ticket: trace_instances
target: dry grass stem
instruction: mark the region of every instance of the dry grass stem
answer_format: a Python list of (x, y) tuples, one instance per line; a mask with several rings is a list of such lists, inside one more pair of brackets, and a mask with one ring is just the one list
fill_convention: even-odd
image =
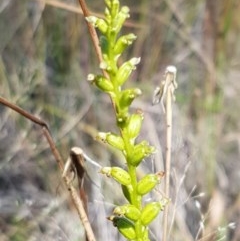
[[(165, 75), (165, 79), (160, 83), (160, 87), (158, 87), (155, 91), (153, 100), (153, 104), (159, 103), (160, 102), (164, 111), (166, 119), (166, 147), (165, 168), (165, 185), (164, 189), (166, 197), (170, 198), (169, 197), (170, 179), (171, 159), (172, 137), (172, 102), (175, 98), (174, 94), (174, 90), (177, 88), (176, 77), (176, 68), (173, 66), (168, 66), (166, 69)], [(168, 239), (168, 225), (169, 209), (169, 205), (167, 205), (164, 212), (163, 229), (163, 241), (167, 241)], [(166, 109), (164, 105), (164, 103), (166, 105)]]

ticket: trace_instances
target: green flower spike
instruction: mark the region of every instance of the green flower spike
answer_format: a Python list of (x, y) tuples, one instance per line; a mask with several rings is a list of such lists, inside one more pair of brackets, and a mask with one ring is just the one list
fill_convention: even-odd
[(148, 226), (163, 208), (165, 203), (159, 202), (155, 202), (149, 203), (143, 206), (143, 196), (147, 194), (157, 186), (164, 173), (148, 174), (138, 181), (137, 167), (145, 158), (155, 152), (155, 148), (146, 141), (137, 142), (144, 117), (143, 112), (139, 109), (134, 113), (130, 113), (130, 107), (135, 98), (141, 95), (142, 91), (138, 88), (124, 88), (124, 85), (140, 61), (140, 58), (132, 58), (119, 64), (118, 60), (127, 47), (131, 45), (137, 37), (132, 33), (121, 36), (119, 34), (125, 21), (129, 16), (129, 8), (126, 6), (120, 7), (119, 0), (105, 0), (106, 6), (103, 19), (95, 17), (88, 17), (87, 21), (97, 28), (101, 34), (99, 42), (102, 53), (103, 60), (98, 67), (107, 75), (89, 75), (88, 80), (98, 88), (110, 96), (115, 112), (116, 123), (120, 133), (115, 134), (110, 132), (99, 132), (96, 139), (108, 144), (113, 147), (121, 151), (125, 158), (126, 170), (119, 167), (103, 167), (100, 172), (105, 175), (114, 179), (121, 185), (123, 194), (128, 202), (123, 205), (116, 207), (113, 212), (114, 215), (108, 218), (124, 237), (130, 241), (150, 241), (148, 235), (149, 230)]

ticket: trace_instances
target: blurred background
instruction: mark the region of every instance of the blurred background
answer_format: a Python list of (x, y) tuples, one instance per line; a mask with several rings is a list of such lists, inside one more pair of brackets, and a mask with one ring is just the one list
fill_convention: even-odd
[[(219, 240), (240, 241), (240, 124), (239, 120), (240, 100), (240, 2), (236, 0), (175, 0), (147, 0), (129, 1), (123, 0), (121, 4), (130, 6), (131, 16), (124, 28), (122, 33), (134, 33), (139, 37), (126, 52), (123, 61), (132, 57), (141, 57), (141, 62), (127, 86), (137, 86), (143, 90), (143, 95), (134, 102), (132, 110), (139, 107), (145, 111), (145, 117), (142, 133), (139, 140), (146, 139), (159, 150), (139, 167), (139, 176), (151, 172), (162, 170), (165, 151), (165, 118), (160, 106), (151, 106), (153, 91), (162, 79), (165, 69), (169, 65), (174, 65), (178, 68), (177, 78), (178, 86), (173, 112), (173, 144), (172, 155), (170, 223), (171, 229), (168, 241)], [(58, 147), (65, 161), (72, 146), (80, 146), (86, 155), (101, 166), (116, 165), (124, 166), (121, 154), (94, 140), (97, 131), (116, 131), (115, 122), (109, 98), (92, 87), (86, 81), (88, 73), (99, 73), (98, 62), (82, 15), (77, 1), (1, 0), (0, 5), (0, 95), (47, 122)], [(61, 174), (39, 127), (0, 104), (0, 241), (47, 240), (62, 240), (67, 241), (84, 240), (84, 231), (64, 185), (61, 180)], [(85, 183), (88, 199), (89, 218), (94, 228), (97, 240), (124, 240), (106, 218), (115, 206), (125, 202), (119, 187), (115, 182), (100, 175), (97, 166), (86, 161), (87, 173)], [(162, 215), (151, 226), (151, 241), (161, 240), (162, 232)], [(101, 16), (104, 10), (104, 1), (94, 1), (90, 0), (86, 2), (91, 11)], [(163, 189), (160, 185), (147, 199), (158, 199)]]

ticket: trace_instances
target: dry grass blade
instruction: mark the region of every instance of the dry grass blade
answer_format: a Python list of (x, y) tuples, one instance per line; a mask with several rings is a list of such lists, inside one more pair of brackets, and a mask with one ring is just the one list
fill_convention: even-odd
[[(84, 14), (81, 8), (78, 7), (73, 5), (70, 5), (66, 3), (60, 1), (54, 0), (37, 0), (39, 1), (45, 5), (48, 5), (53, 7), (58, 8), (75, 13), (79, 14), (84, 15)], [(138, 23), (133, 21), (128, 20), (123, 24), (128, 27), (141, 28), (146, 27), (145, 25), (141, 24)], [(95, 12), (91, 12), (94, 16), (101, 17), (102, 19), (103, 15), (102, 14)]]
[(78, 7), (69, 5), (69, 4), (54, 0), (45, 0), (45, 1), (43, 0), (42, 2), (47, 5), (48, 5), (58, 8), (62, 9), (76, 13), (81, 14), (83, 14), (82, 10)]

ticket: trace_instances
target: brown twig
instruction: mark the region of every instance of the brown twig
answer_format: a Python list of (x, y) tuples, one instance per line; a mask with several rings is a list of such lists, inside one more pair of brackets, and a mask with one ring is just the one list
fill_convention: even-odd
[[(97, 33), (95, 29), (92, 25), (92, 24), (87, 21), (86, 20), (88, 28), (91, 38), (93, 42), (94, 47), (99, 61), (100, 63), (103, 62), (102, 54), (101, 49), (99, 43), (99, 39), (97, 35)], [(90, 16), (90, 13), (85, 2), (85, 0), (79, 0), (79, 3), (81, 7), (83, 14), (85, 18)]]
[[(24, 110), (16, 105), (1, 97), (0, 98), (0, 103), (4, 105), (18, 113), (36, 124), (42, 127), (42, 130), (43, 134), (47, 141), (53, 154), (61, 172), (63, 172), (64, 168), (64, 162), (62, 157), (57, 149), (47, 124), (42, 120), (36, 117), (30, 113)], [(93, 232), (85, 211), (83, 203), (81, 199), (80, 199), (77, 191), (72, 184), (72, 180), (66, 175), (63, 175), (63, 180), (66, 185), (67, 186), (69, 191), (75, 207), (77, 210), (78, 214), (86, 232), (87, 237), (89, 241), (95, 241), (94, 233)]]
[(11, 103), (7, 100), (1, 97), (0, 98), (0, 103), (8, 107), (21, 115), (35, 123), (41, 126), (46, 128), (47, 130), (48, 128), (48, 127), (46, 123), (42, 120), (34, 116), (28, 112), (24, 110), (16, 105)]
[[(95, 28), (94, 27), (90, 22), (86, 21), (87, 23), (88, 29), (94, 46), (98, 59), (99, 63), (101, 63), (103, 62), (102, 51), (99, 43), (99, 39)], [(79, 3), (82, 9), (83, 14), (85, 18), (85, 19), (90, 16), (90, 13), (87, 7), (85, 0), (79, 0)], [(108, 75), (106, 71), (102, 69), (102, 72), (104, 76), (108, 79)], [(115, 111), (116, 111), (114, 103), (111, 96), (109, 95), (112, 105)]]

